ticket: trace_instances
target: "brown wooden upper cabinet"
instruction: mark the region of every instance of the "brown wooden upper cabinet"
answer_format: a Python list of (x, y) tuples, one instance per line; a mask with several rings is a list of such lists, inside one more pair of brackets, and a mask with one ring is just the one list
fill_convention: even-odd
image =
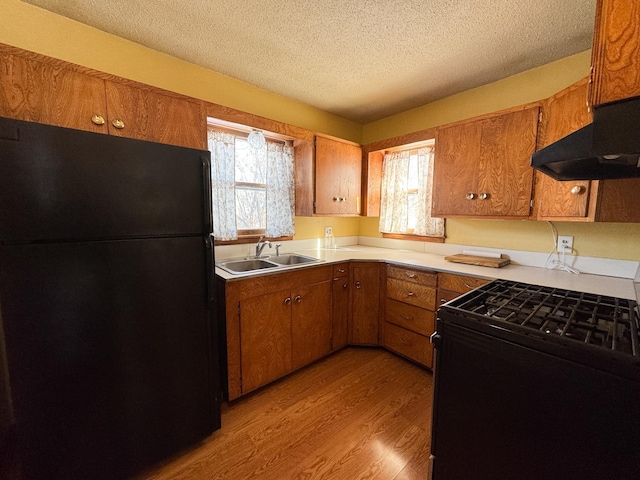
[(535, 151), (539, 113), (539, 105), (474, 119), (438, 129), (436, 139), (434, 161), (434, 188), (432, 214), (439, 217), (460, 216), (504, 217), (525, 218), (529, 216), (533, 177), (533, 172), (530, 166), (530, 156)]
[(597, 0), (596, 15), (592, 55), (592, 69), (593, 82), (591, 94), (591, 100), (594, 105), (598, 105), (640, 95), (640, 3), (636, 0)]
[(87, 73), (83, 73), (81, 68), (62, 61), (25, 52), (24, 57), (3, 46), (0, 50), (0, 116), (82, 130), (195, 148), (205, 148), (205, 126), (201, 102), (130, 82), (103, 79), (86, 69)]
[(307, 142), (297, 142), (295, 146), (296, 206), (296, 215), (303, 216), (321, 215), (342, 216), (352, 216), (360, 214), (361, 206), (361, 184), (362, 150), (360, 146), (354, 143), (339, 140), (322, 136), (316, 136), (314, 146)]
[[(572, 221), (593, 222), (640, 222), (640, 197), (637, 193), (640, 189), (640, 178), (592, 181), (557, 181), (540, 172), (536, 172), (535, 203), (535, 215), (538, 220)], [(540, 134), (539, 148), (544, 147), (592, 122), (586, 101), (589, 80), (585, 78), (544, 101)]]

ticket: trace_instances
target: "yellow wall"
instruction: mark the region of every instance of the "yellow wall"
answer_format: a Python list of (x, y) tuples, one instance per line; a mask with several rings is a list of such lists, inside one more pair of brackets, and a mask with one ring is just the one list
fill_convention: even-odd
[[(375, 141), (482, 114), (547, 97), (587, 74), (589, 66), (589, 51), (486, 85), (364, 126), (147, 48), (17, 0), (0, 0), (0, 42), (155, 86), (305, 128), (365, 144)], [(549, 251), (551, 244), (550, 228), (545, 222), (448, 219), (447, 224), (447, 242), (451, 243), (535, 251)], [(557, 223), (560, 234), (575, 235), (575, 247), (579, 255), (640, 260), (640, 224), (583, 224)], [(366, 235), (378, 237), (377, 218), (298, 218), (296, 239), (323, 237), (325, 225), (334, 226), (334, 236)]]
[(348, 120), (192, 64), (96, 29), (18, 0), (0, 0), (0, 42), (154, 86), (305, 128), (361, 143), (362, 126)]

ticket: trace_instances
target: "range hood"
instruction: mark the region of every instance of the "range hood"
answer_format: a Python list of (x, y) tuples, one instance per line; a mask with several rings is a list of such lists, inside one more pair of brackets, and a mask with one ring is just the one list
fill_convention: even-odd
[(592, 123), (546, 147), (533, 154), (531, 160), (531, 166), (557, 180), (585, 180), (614, 179), (640, 177), (640, 96), (630, 99), (594, 107)]

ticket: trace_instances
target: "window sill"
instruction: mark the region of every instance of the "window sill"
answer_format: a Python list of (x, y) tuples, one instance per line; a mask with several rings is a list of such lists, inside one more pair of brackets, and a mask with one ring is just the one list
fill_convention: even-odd
[(416, 241), (436, 243), (444, 243), (446, 237), (425, 236), (409, 234), (396, 234), (382, 233), (383, 238), (396, 239)]
[[(216, 246), (246, 244), (256, 243), (262, 235), (243, 236), (235, 240), (229, 240), (225, 241), (215, 240), (213, 245)], [(293, 240), (293, 237), (285, 236), (286, 237), (269, 238), (265, 238), (262, 240), (268, 240), (272, 242), (286, 241)]]

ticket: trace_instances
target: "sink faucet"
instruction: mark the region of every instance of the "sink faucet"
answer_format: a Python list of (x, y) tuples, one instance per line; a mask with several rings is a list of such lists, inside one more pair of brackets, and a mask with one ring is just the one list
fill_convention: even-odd
[(264, 248), (264, 247), (268, 245), (270, 249), (272, 247), (271, 242), (267, 240), (263, 242), (262, 241), (264, 237), (262, 236), (261, 236), (256, 244), (255, 251), (255, 258), (260, 257)]

